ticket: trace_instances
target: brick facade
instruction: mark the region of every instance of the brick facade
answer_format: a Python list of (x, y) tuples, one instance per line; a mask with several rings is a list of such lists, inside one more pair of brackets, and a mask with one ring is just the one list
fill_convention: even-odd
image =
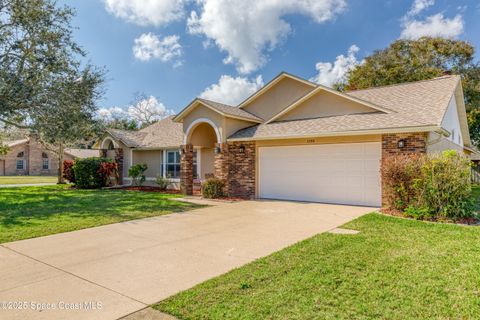
[(180, 149), (184, 152), (181, 152), (180, 175), (181, 184), (181, 192), (186, 195), (193, 195), (193, 153), (194, 149), (192, 144), (182, 145)]
[[(426, 153), (427, 141), (427, 133), (423, 132), (421, 133), (413, 133), (391, 134), (386, 134), (382, 135), (382, 159), (389, 156), (393, 156), (403, 154), (415, 154)], [(399, 148), (398, 144), (400, 140), (404, 140), (404, 148)]]
[[(58, 158), (56, 154), (43, 147), (42, 144), (34, 140), (31, 140), (11, 147), (9, 151), (6, 155), (0, 157), (0, 175), (12, 176), (17, 175), (57, 175), (58, 171)], [(43, 162), (44, 158), (42, 155), (46, 153), (49, 165), (47, 170), (43, 168)], [(17, 160), (22, 160), (24, 163), (24, 169), (17, 170)], [(65, 160), (73, 159), (69, 156), (65, 155)], [(23, 157), (18, 157), (18, 155), (23, 152)]]
[(228, 144), (228, 182), (227, 184), (229, 196), (247, 199), (253, 199), (255, 196), (256, 163), (256, 142), (233, 142)]

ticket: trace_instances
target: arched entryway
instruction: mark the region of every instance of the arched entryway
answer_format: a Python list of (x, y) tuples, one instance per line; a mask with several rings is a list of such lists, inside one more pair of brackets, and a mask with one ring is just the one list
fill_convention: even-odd
[(184, 193), (189, 194), (193, 194), (194, 184), (198, 187), (203, 180), (216, 176), (215, 167), (215, 163), (218, 159), (219, 147), (221, 143), (221, 134), (219, 129), (213, 122), (208, 119), (198, 119), (191, 123), (185, 132), (184, 143), (182, 147), (181, 182)]

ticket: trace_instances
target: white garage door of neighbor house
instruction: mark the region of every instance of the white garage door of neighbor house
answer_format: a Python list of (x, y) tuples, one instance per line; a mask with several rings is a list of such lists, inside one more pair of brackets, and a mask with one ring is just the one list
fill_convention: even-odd
[(273, 147), (259, 147), (259, 198), (306, 201), (371, 206), (380, 206), (381, 202), (380, 170), (381, 146), (379, 142), (366, 143), (331, 144)]

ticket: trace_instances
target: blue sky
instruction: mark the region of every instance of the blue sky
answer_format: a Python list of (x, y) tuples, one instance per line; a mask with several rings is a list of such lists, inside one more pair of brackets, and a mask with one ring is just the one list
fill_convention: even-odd
[[(78, 28), (74, 35), (79, 44), (87, 51), (90, 62), (108, 69), (105, 99), (100, 103), (102, 108), (125, 107), (132, 101), (135, 92), (143, 92), (154, 97), (167, 108), (177, 112), (198, 95), (232, 104), (245, 97), (283, 70), (327, 85), (336, 80), (375, 49), (383, 48), (400, 37), (413, 38), (423, 35), (438, 35), (467, 40), (480, 49), (480, 1), (408, 0), (404, 1), (364, 0), (275, 0), (263, 5), (261, 0), (76, 0), (63, 0), (78, 11), (73, 23)], [(134, 54), (135, 43), (139, 50)]]

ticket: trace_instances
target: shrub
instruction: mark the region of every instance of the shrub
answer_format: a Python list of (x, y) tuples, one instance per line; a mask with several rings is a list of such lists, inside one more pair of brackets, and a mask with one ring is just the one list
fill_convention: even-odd
[(105, 158), (94, 157), (92, 158), (77, 159), (73, 165), (73, 169), (75, 177), (75, 183), (78, 188), (87, 189), (92, 189), (104, 187), (106, 184), (106, 179), (105, 175), (101, 172), (100, 168), (102, 163), (111, 162), (111, 159)]
[(416, 179), (413, 185), (416, 193), (415, 207), (428, 209), (431, 215), (454, 219), (471, 217), (474, 209), (473, 202), (471, 196), (471, 161), (467, 158), (458, 154), (456, 151), (448, 150), (439, 155), (431, 155), (423, 157), (421, 161), (420, 177)]
[(75, 176), (73, 168), (75, 161), (73, 160), (65, 160), (63, 164), (63, 175), (64, 179), (65, 179), (71, 183), (75, 183)]
[(382, 165), (382, 170), (384, 198), (384, 204), (387, 208), (402, 211), (407, 216), (419, 219), (442, 219), (446, 218), (455, 220), (472, 217), (474, 213), (474, 206), (471, 198), (470, 169), (470, 160), (454, 151), (450, 150), (439, 154), (415, 156), (399, 156), (385, 159)]
[(111, 177), (114, 177), (117, 184), (119, 182), (118, 167), (117, 163), (113, 162), (101, 162), (99, 168), (97, 172), (100, 176), (104, 178), (104, 185), (111, 185)]
[(413, 187), (413, 183), (418, 174), (419, 168), (419, 155), (400, 155), (388, 157), (382, 161), (382, 173), (383, 195), (384, 205), (390, 209), (401, 211), (405, 210), (415, 197), (415, 191)]
[(201, 190), (202, 188), (202, 194), (204, 198), (212, 199), (219, 198), (223, 196), (223, 189), (225, 185), (225, 183), (221, 180), (217, 178), (210, 178), (203, 182), (202, 185)]
[(132, 178), (132, 181), (133, 185), (140, 186), (145, 182), (146, 178), (144, 174), (148, 167), (146, 164), (138, 164), (130, 167), (128, 171), (128, 175)]
[(162, 177), (164, 176), (157, 176), (155, 182), (159, 187), (162, 190), (166, 190), (168, 187), (170, 183), (170, 180), (167, 178)]

